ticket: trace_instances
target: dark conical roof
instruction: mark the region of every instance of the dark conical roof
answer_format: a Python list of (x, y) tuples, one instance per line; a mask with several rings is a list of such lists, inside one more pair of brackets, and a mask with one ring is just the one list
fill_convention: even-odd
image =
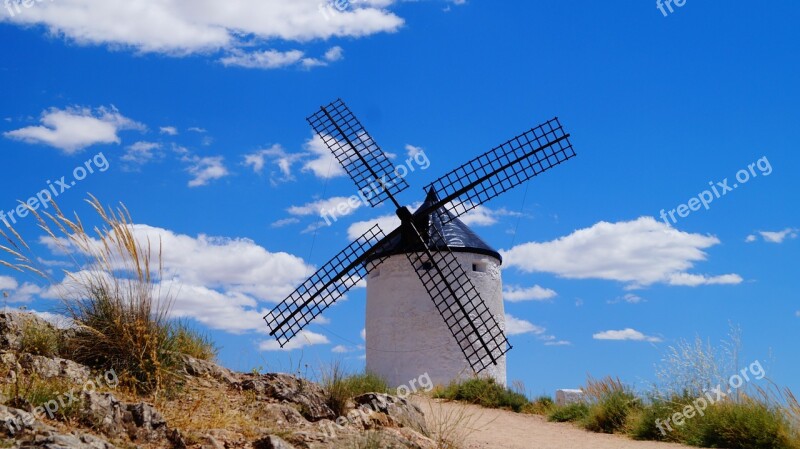
[[(428, 193), (426, 199), (413, 215), (415, 225), (430, 249), (434, 250), (443, 249), (442, 241), (434, 238), (431, 227), (435, 228), (453, 252), (465, 252), (482, 254), (490, 256), (502, 261), (501, 255), (484, 241), (462, 221), (454, 217), (452, 213), (444, 207), (424, 215), (421, 213), (437, 202), (438, 197), (432, 188)], [(405, 239), (401, 233), (386, 243), (374, 254), (372, 258), (384, 257), (394, 255), (418, 252), (424, 250), (415, 239)]]

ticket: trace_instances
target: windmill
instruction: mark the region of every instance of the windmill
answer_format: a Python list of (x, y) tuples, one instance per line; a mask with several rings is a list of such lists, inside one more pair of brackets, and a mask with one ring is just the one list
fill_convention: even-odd
[(439, 324), (446, 327), (461, 353), (457, 355), (475, 374), (504, 362), (505, 355), (511, 348), (504, 332), (504, 317), (493, 313), (484, 301), (451, 246), (452, 240), (448, 234), (459, 217), (497, 196), (576, 156), (568, 137), (557, 117), (529, 130), (457, 168), (425, 187), (427, 198), (422, 207), (413, 213), (398, 202), (396, 196), (409, 187), (391, 164), (386, 156), (342, 100), (336, 100), (306, 119), (353, 180), (362, 195), (374, 208), (389, 200), (394, 206), (401, 225), (387, 234), (376, 224), (324, 265), (264, 317), (271, 335), (283, 347), (314, 319), (368, 275), (377, 272), (385, 260), (395, 254), (398, 247), (405, 248), (402, 252), (442, 319)]

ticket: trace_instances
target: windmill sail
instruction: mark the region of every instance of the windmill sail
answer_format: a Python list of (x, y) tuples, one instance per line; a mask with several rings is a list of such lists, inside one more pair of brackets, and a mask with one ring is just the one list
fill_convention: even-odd
[(367, 261), (371, 252), (376, 248), (377, 243), (385, 237), (379, 226), (375, 225), (323, 266), (264, 317), (270, 331), (282, 347), (319, 315), (365, 277), (372, 268), (380, 263), (381, 259)]
[(427, 229), (421, 230), (430, 238), (427, 243), (414, 226), (412, 235), (426, 247), (424, 251), (406, 253), (407, 257), (473, 370), (477, 373), (492, 365), (496, 365), (499, 359), (511, 349), (503, 329), (497, 321), (502, 317), (495, 317), (488, 308), (452, 250), (448, 246), (445, 238), (438, 229), (443, 222), (452, 220), (452, 216), (440, 208), (431, 213)]
[(442, 200), (432, 207), (437, 209), (448, 203), (455, 218), (460, 216), (512, 188), (572, 158), (576, 155), (569, 140), (570, 135), (566, 134), (557, 117), (522, 134), (457, 168), (427, 186), (426, 191), (432, 189), (439, 193)]
[(408, 188), (406, 181), (395, 173), (394, 168), (387, 157), (343, 101), (339, 99), (327, 106), (322, 106), (318, 112), (306, 119), (353, 180), (359, 190), (368, 200), (371, 206), (377, 206)]

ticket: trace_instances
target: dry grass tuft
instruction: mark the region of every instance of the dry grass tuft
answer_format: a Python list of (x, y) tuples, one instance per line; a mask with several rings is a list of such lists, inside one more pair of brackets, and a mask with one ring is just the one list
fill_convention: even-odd
[(104, 370), (113, 368), (127, 387), (135, 391), (156, 394), (174, 382), (179, 362), (177, 351), (186, 347), (196, 355), (210, 356), (215, 350), (208, 340), (169, 320), (171, 296), (160, 289), (162, 262), (160, 241), (156, 252), (152, 251), (149, 238), (138, 235), (128, 210), (121, 204), (117, 209), (105, 208), (93, 196), (87, 202), (98, 216), (102, 227), (86, 229), (77, 214), (72, 218), (66, 216), (52, 200), (49, 205), (53, 208), (53, 213), (28, 209), (45, 233), (44, 242), (66, 256), (71, 262), (69, 269), (63, 270), (64, 280), (55, 279), (44, 269), (38, 268), (36, 255), (27, 243), (13, 228), (9, 228), (10, 236), (0, 229), (0, 236), (4, 237), (8, 245), (0, 245), (0, 250), (14, 258), (12, 263), (1, 261), (3, 265), (19, 271), (35, 274), (50, 282), (61, 298), (63, 307), (76, 326), (64, 343), (65, 356), (94, 368)]

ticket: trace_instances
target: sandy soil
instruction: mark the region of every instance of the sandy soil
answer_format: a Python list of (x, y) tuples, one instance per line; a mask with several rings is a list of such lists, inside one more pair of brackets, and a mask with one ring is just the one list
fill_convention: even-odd
[(667, 443), (635, 441), (622, 436), (592, 433), (578, 428), (568, 423), (551, 423), (541, 416), (519, 414), (507, 411), (488, 409), (472, 405), (437, 401), (418, 396), (415, 401), (422, 409), (428, 421), (429, 428), (436, 433), (436, 428), (445, 428), (443, 433), (452, 434), (452, 427), (460, 428), (458, 437), (463, 443), (464, 449), (668, 449), (687, 448), (687, 446)]

